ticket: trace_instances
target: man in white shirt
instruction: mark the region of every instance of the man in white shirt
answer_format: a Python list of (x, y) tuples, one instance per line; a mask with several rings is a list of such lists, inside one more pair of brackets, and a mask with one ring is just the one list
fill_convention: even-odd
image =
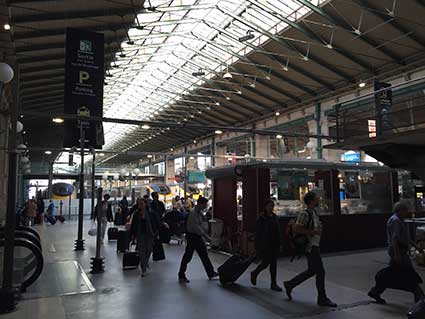
[(202, 197), (198, 199), (197, 205), (195, 207), (189, 214), (186, 227), (187, 229), (186, 237), (187, 243), (185, 252), (182, 259), (178, 275), (180, 283), (190, 283), (185, 274), (188, 264), (191, 260), (194, 252), (197, 252), (202, 262), (208, 277), (211, 279), (218, 276), (208, 256), (207, 248), (204, 241), (204, 238), (211, 239), (202, 226), (203, 216), (202, 211), (206, 209), (208, 201), (207, 199)]
[(316, 285), (318, 293), (318, 297), (317, 301), (319, 306), (328, 307), (336, 307), (338, 306), (327, 297), (325, 287), (325, 272), (320, 253), (320, 243), (322, 231), (322, 225), (315, 208), (319, 205), (319, 197), (313, 192), (309, 192), (304, 196), (304, 201), (307, 207), (305, 211), (300, 213), (295, 224), (295, 230), (297, 234), (304, 235), (306, 236), (308, 240), (306, 248), (306, 255), (308, 263), (308, 269), (288, 281), (284, 282), (284, 284), (288, 298), (292, 300), (291, 292), (294, 288), (310, 278), (316, 275)]

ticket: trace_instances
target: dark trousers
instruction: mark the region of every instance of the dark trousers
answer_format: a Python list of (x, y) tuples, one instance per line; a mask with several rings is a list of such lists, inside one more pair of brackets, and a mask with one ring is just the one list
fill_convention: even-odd
[(256, 277), (259, 273), (268, 267), (269, 267), (271, 280), (272, 285), (277, 283), (276, 279), (277, 275), (277, 257), (279, 256), (275, 253), (267, 253), (262, 256), (261, 257), (261, 262), (256, 268), (253, 272)]
[(195, 251), (196, 251), (200, 258), (207, 274), (210, 278), (214, 273), (214, 269), (212, 264), (208, 256), (207, 248), (201, 236), (189, 233), (187, 233), (186, 236), (187, 243), (185, 252), (182, 258), (179, 273), (179, 277), (184, 277), (188, 264), (191, 260)]
[[(401, 270), (401, 273), (405, 273), (405, 280), (409, 281), (408, 277), (410, 272), (416, 272), (413, 266), (410, 258), (407, 254), (403, 254), (402, 257), (401, 265), (396, 264), (392, 257), (390, 261), (390, 266), (395, 268)], [(388, 287), (386, 285), (391, 284), (381, 280), (380, 282), (376, 282), (376, 284), (371, 290), (371, 292), (381, 295)], [(414, 294), (415, 303), (424, 297), (424, 293), (422, 289), (419, 284), (415, 284), (410, 291)]]
[(313, 245), (311, 252), (306, 254), (307, 259), (308, 263), (308, 269), (296, 276), (291, 280), (289, 281), (289, 285), (294, 288), (302, 283), (307, 280), (316, 275), (316, 285), (318, 293), (318, 299), (323, 299), (327, 298), (326, 296), (325, 283), (325, 272), (322, 260), (320, 254), (320, 248)]

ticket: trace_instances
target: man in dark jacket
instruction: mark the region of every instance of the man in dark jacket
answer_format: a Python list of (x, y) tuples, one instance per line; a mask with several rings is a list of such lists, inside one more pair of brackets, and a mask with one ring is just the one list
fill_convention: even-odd
[(278, 217), (273, 213), (274, 207), (274, 201), (270, 199), (266, 201), (264, 213), (260, 215), (256, 223), (255, 244), (257, 256), (261, 258), (261, 262), (254, 271), (251, 272), (251, 283), (255, 286), (257, 282), (257, 278), (258, 274), (269, 266), (270, 268), (271, 284), (270, 288), (274, 291), (282, 291), (282, 288), (277, 285), (277, 260), (280, 251), (281, 233)]
[(151, 211), (157, 215), (160, 220), (162, 220), (164, 216), (165, 212), (165, 206), (163, 202), (159, 200), (159, 195), (157, 192), (153, 192), (151, 195), (152, 199), (150, 206)]
[[(101, 207), (100, 212), (100, 219), (102, 232), (101, 233), (101, 242), (102, 244), (105, 236), (108, 221), (109, 222), (113, 222), (112, 205), (108, 202), (110, 198), (110, 197), (109, 193), (104, 195), (104, 200), (100, 203)], [(97, 220), (98, 207), (98, 203), (95, 208), (94, 212), (92, 212), (91, 219), (95, 221)]]
[(203, 216), (202, 211), (206, 209), (208, 200), (204, 198), (199, 198), (197, 204), (188, 215), (186, 239), (187, 240), (186, 249), (182, 259), (178, 276), (180, 283), (190, 283), (185, 274), (188, 264), (191, 260), (195, 251), (197, 252), (205, 269), (207, 276), (211, 279), (218, 276), (209, 258), (207, 248), (203, 238), (210, 239), (210, 238), (202, 226)]

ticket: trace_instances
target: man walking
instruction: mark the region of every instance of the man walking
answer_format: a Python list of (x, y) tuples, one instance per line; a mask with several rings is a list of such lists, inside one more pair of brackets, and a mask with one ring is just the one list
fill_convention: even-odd
[(327, 297), (325, 287), (325, 272), (320, 253), (320, 243), (322, 231), (322, 225), (316, 210), (319, 203), (319, 197), (313, 192), (308, 192), (304, 197), (304, 202), (307, 207), (305, 211), (300, 213), (295, 224), (295, 230), (297, 234), (306, 236), (307, 240), (306, 253), (308, 264), (308, 269), (290, 280), (283, 283), (284, 284), (288, 298), (292, 300), (291, 294), (293, 289), (305, 281), (314, 276), (316, 276), (316, 285), (318, 293), (318, 297), (317, 302), (319, 306), (328, 307), (336, 307), (338, 306)]
[(419, 285), (423, 281), (414, 269), (410, 258), (408, 254), (409, 243), (416, 247), (416, 244), (410, 240), (407, 226), (403, 220), (411, 215), (409, 211), (411, 207), (410, 202), (406, 201), (401, 201), (394, 206), (394, 213), (389, 219), (387, 223), (387, 231), (388, 253), (390, 257), (390, 267), (384, 269), (379, 272), (376, 277), (376, 284), (368, 293), (369, 297), (375, 299), (378, 304), (385, 304), (386, 302), (381, 296), (386, 288), (397, 287), (403, 287), (407, 290), (413, 293), (414, 297), (415, 303), (424, 297), (424, 293)]
[(196, 207), (189, 213), (187, 224), (187, 231), (186, 235), (187, 243), (185, 252), (182, 259), (178, 275), (180, 283), (190, 283), (185, 274), (188, 264), (191, 260), (195, 250), (200, 258), (204, 267), (208, 277), (211, 279), (218, 276), (208, 256), (207, 248), (204, 241), (204, 238), (210, 238), (203, 228), (202, 225), (203, 216), (202, 211), (206, 209), (208, 201), (204, 198), (199, 198)]
[[(100, 203), (100, 207), (101, 235), (101, 243), (103, 244), (107, 226), (107, 223), (113, 221), (112, 208), (110, 203), (109, 202), (110, 197), (109, 193), (104, 195), (104, 200)], [(97, 204), (94, 211), (92, 214), (91, 218), (93, 221), (97, 221), (98, 207), (99, 204)]]

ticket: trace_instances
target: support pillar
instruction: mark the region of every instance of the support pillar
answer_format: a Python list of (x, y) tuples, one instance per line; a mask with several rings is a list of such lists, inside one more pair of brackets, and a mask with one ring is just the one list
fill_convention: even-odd
[(167, 157), (165, 163), (165, 174), (166, 182), (167, 184), (171, 183), (175, 181), (175, 166), (174, 159), (171, 159)]
[(215, 149), (215, 154), (213, 155), (219, 156), (221, 157), (215, 157), (215, 166), (218, 167), (224, 166), (227, 164), (227, 160), (225, 157), (227, 149), (224, 147), (216, 146)]
[(54, 162), (52, 160), (50, 163), (49, 161), (48, 182), (48, 199), (52, 199), (52, 191), (53, 173), (53, 166)]
[(260, 212), (263, 211), (265, 201), (270, 198), (270, 170), (267, 168), (248, 168), (243, 171), (242, 181), (243, 199), (242, 211), (243, 219), (242, 249), (244, 254), (249, 255), (254, 251), (254, 236), (256, 225), (256, 221)]

